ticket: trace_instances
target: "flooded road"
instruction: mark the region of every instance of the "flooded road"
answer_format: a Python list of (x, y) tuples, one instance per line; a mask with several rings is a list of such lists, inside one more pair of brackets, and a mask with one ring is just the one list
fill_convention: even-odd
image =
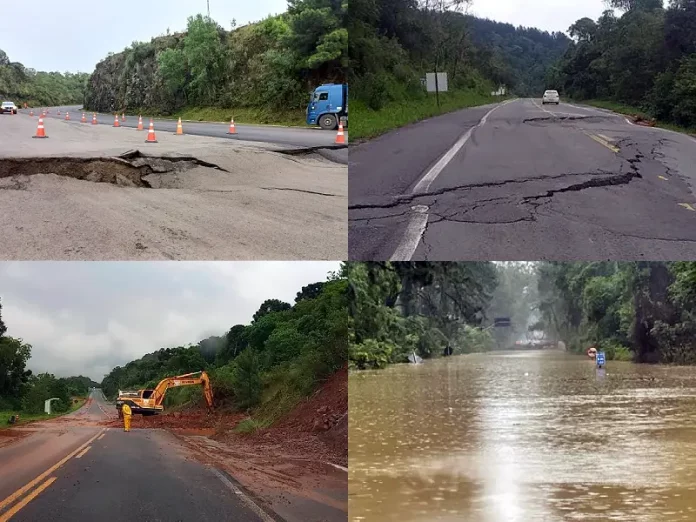
[(379, 372), (361, 372), (350, 375), (349, 488), (349, 520), (414, 522), (441, 521), (491, 522), (568, 521), (578, 520), (644, 522), (696, 521), (696, 367), (651, 366), (609, 361), (606, 372), (598, 371), (590, 359), (555, 351), (476, 354), (433, 360), (420, 365), (398, 365)]

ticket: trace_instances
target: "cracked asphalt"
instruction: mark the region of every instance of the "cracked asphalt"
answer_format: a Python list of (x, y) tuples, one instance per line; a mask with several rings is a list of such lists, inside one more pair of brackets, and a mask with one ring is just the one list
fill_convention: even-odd
[(595, 108), (565, 103), (544, 107), (538, 99), (520, 99), (506, 103), (468, 109), (419, 122), (350, 149), (349, 163), (349, 259), (354, 260), (583, 260), (622, 259), (681, 260), (696, 258), (696, 139), (683, 134), (631, 124), (623, 116)]

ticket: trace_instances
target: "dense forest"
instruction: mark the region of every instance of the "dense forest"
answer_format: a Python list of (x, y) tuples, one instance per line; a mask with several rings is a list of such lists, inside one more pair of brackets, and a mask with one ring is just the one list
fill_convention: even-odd
[[(581, 353), (593, 345), (605, 351), (608, 358), (652, 362), (696, 364), (696, 262), (667, 263), (657, 262), (536, 263), (508, 262), (503, 263), (483, 262), (440, 263), (434, 262), (364, 263), (350, 262), (344, 268), (350, 284), (349, 360), (353, 369), (382, 368), (391, 363), (405, 362), (413, 351), (424, 359), (441, 356), (448, 347), (456, 354), (500, 348), (512, 348), (517, 340), (523, 340), (533, 332), (543, 331), (548, 338), (563, 341), (569, 351)], [(495, 318), (510, 318), (510, 327), (495, 327)]]
[[(293, 305), (273, 298), (263, 302), (250, 324), (235, 324), (222, 336), (208, 338), (195, 345), (160, 349), (122, 367), (116, 367), (104, 378), (101, 386), (106, 396), (112, 398), (121, 390), (152, 388), (164, 377), (205, 370), (210, 374), (216, 403), (242, 409), (256, 408), (262, 412), (261, 418), (270, 422), (308, 395), (326, 378), (344, 366), (347, 358), (347, 280), (342, 275), (332, 274), (328, 281), (306, 285), (297, 294)], [(200, 401), (200, 389), (180, 388), (168, 392), (165, 404), (178, 404), (192, 399)]]
[(549, 71), (549, 82), (567, 95), (579, 99), (603, 99), (640, 107), (656, 118), (689, 127), (696, 127), (696, 12), (696, 0), (670, 0), (666, 9), (662, 0), (611, 0), (608, 4), (624, 12), (618, 17), (614, 10), (606, 10), (596, 22), (584, 17), (570, 27), (569, 32), (575, 41), (560, 61)]
[(86, 85), (89, 75), (84, 73), (79, 73), (39, 72), (25, 66), (18, 62), (12, 62), (4, 51), (0, 50), (0, 95), (1, 101), (9, 100), (19, 106), (26, 103), (32, 106), (49, 106), (82, 103)]
[(135, 42), (122, 52), (110, 55), (98, 64), (88, 83), (85, 107), (90, 110), (105, 111), (143, 109), (167, 114), (186, 107), (260, 108), (270, 111), (305, 110), (312, 89), (322, 83), (345, 81), (348, 45), (348, 34), (343, 21), (347, 7), (345, 0), (288, 0), (288, 12), (228, 31), (208, 17), (200, 15), (189, 18), (186, 32), (155, 37), (149, 42)]
[(31, 356), (32, 346), (21, 339), (6, 336), (7, 328), (2, 319), (0, 303), (0, 411), (24, 412), (34, 414), (44, 412), (44, 401), (49, 398), (58, 398), (59, 400), (52, 403), (52, 411), (60, 413), (67, 411), (70, 407), (72, 397), (86, 397), (90, 388), (99, 385), (87, 377), (82, 376), (63, 378), (57, 378), (53, 375), (48, 373), (34, 375), (31, 370), (27, 369), (27, 364)]
[[(424, 358), (438, 357), (449, 347), (456, 354), (508, 347), (518, 338), (523, 337), (535, 320), (533, 309), (536, 303), (536, 266), (531, 263), (456, 262), (447, 263), (416, 262), (350, 262), (345, 268), (350, 284), (350, 364), (357, 368), (381, 368), (391, 363), (404, 362), (412, 352)], [(510, 317), (510, 328), (496, 329), (491, 327), (494, 317)]]
[(696, 364), (696, 262), (665, 263), (661, 262), (596, 262), (592, 263), (544, 263), (539, 266), (539, 309), (543, 322), (568, 342), (571, 350), (581, 352), (593, 345), (605, 350), (609, 358), (633, 359), (639, 362), (654, 362)]
[(560, 58), (572, 41), (562, 33), (550, 33), (477, 18), (463, 13), (470, 0), (435, 2), (424, 0), (352, 0), (348, 24), (350, 34), (349, 51), (352, 90), (353, 96), (376, 110), (391, 100), (426, 96), (420, 79), (436, 69), (448, 72), (450, 89), (472, 89), (488, 94), (493, 87), (503, 84), (519, 95), (538, 95), (543, 90), (547, 69)]

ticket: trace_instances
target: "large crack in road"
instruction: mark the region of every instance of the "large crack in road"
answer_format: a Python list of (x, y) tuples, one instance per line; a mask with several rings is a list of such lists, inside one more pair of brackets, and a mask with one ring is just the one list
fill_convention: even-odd
[(97, 183), (107, 183), (127, 187), (153, 188), (152, 183), (145, 178), (153, 174), (166, 174), (183, 172), (198, 167), (203, 167), (228, 172), (227, 170), (217, 165), (189, 155), (165, 156), (146, 155), (137, 150), (132, 150), (118, 156), (90, 157), (38, 157), (4, 158), (0, 162), (0, 178), (14, 178), (14, 185), (4, 187), (12, 189), (22, 189), (25, 185), (19, 180), (19, 176), (29, 176), (41, 174), (50, 174)]

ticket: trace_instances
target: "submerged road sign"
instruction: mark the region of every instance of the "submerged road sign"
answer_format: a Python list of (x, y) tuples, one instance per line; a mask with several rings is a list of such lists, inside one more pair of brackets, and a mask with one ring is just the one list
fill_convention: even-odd
[(598, 367), (602, 367), (605, 366), (605, 353), (603, 352), (598, 352), (596, 355), (596, 363)]

